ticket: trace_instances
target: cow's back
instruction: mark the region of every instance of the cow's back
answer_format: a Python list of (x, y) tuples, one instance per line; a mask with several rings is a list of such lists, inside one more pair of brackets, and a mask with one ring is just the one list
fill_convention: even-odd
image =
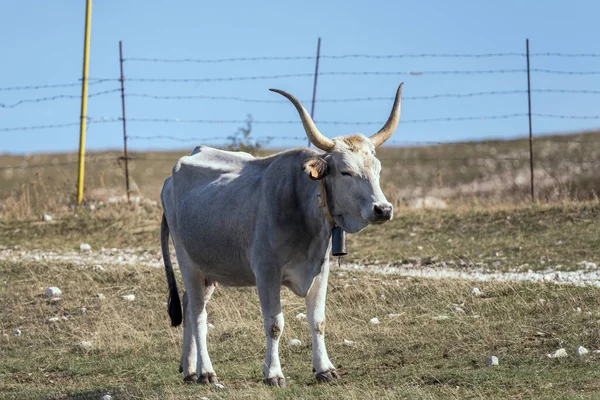
[(170, 227), (172, 219), (175, 226), (171, 231), (190, 256), (203, 268), (206, 275), (225, 284), (236, 285), (244, 285), (251, 284), (254, 277), (248, 265), (248, 254), (238, 249), (250, 249), (252, 229), (255, 223), (256, 207), (260, 200), (260, 182), (264, 168), (263, 163), (253, 164), (254, 157), (248, 153), (224, 151), (200, 145), (188, 156), (182, 157), (174, 167), (171, 181), (165, 183), (169, 188), (163, 190), (172, 210), (167, 216)]

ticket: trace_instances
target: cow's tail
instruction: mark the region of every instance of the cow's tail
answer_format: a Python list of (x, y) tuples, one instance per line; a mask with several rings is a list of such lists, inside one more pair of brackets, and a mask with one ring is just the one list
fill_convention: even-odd
[(163, 259), (165, 267), (165, 271), (169, 289), (168, 304), (168, 312), (171, 319), (171, 325), (175, 327), (181, 324), (182, 320), (182, 309), (176, 280), (171, 261), (169, 247), (169, 229), (166, 217), (163, 213), (161, 228), (161, 246)]

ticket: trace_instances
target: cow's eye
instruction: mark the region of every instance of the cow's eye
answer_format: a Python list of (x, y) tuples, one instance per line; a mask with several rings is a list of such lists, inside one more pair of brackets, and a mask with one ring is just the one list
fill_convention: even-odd
[(352, 174), (348, 172), (342, 172), (340, 173), (344, 176), (352, 176)]

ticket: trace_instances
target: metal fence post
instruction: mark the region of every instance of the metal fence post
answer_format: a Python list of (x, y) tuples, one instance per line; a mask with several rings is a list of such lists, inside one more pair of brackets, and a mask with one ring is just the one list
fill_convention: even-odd
[[(314, 111), (316, 94), (318, 75), (319, 64), (320, 56), (321, 38), (319, 36), (318, 41), (317, 52), (314, 78), (313, 91), (311, 110), (311, 117), (314, 121)], [(308, 141), (308, 147), (312, 146), (311, 145), (311, 143), (309, 139)]]
[(123, 60), (122, 41), (119, 41), (120, 70), (121, 96), (122, 102), (122, 117), (124, 149), (125, 175), (126, 190), (128, 202), (130, 199), (130, 191), (129, 180), (128, 161), (127, 141), (126, 124), (125, 101), (124, 87), (124, 83)]
[(534, 181), (534, 176), (533, 141), (532, 124), (531, 101), (531, 92), (530, 69), (530, 60), (529, 45), (529, 41), (530, 40), (526, 39), (526, 48), (527, 70), (527, 82), (528, 104), (529, 135), (529, 141), (530, 163), (530, 178), (531, 200), (533, 204), (535, 202)]
[(84, 44), (84, 48), (82, 80), (81, 108), (80, 121), (80, 132), (79, 149), (78, 172), (77, 203), (79, 204), (83, 201), (84, 180), (85, 158), (85, 138), (87, 118), (88, 77), (89, 65), (89, 54), (91, 27), (92, 0), (87, 0), (86, 5), (86, 11)]

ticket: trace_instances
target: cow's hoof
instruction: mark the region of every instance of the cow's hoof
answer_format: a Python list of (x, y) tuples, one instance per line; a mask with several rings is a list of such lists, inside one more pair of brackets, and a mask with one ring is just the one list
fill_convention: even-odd
[(213, 372), (206, 372), (208, 373), (203, 373), (198, 379), (198, 383), (201, 384), (218, 384), (218, 379), (217, 375)]
[(335, 369), (331, 369), (329, 370), (320, 372), (316, 374), (316, 377), (317, 381), (322, 382), (329, 382), (335, 379), (339, 379), (339, 375)]
[(284, 377), (280, 377), (274, 376), (276, 377), (266, 378), (264, 379), (264, 383), (269, 386), (284, 388), (286, 387), (286, 382)]
[(196, 382), (197, 378), (196, 373), (194, 373), (187, 376), (183, 378), (184, 383), (192, 383)]

